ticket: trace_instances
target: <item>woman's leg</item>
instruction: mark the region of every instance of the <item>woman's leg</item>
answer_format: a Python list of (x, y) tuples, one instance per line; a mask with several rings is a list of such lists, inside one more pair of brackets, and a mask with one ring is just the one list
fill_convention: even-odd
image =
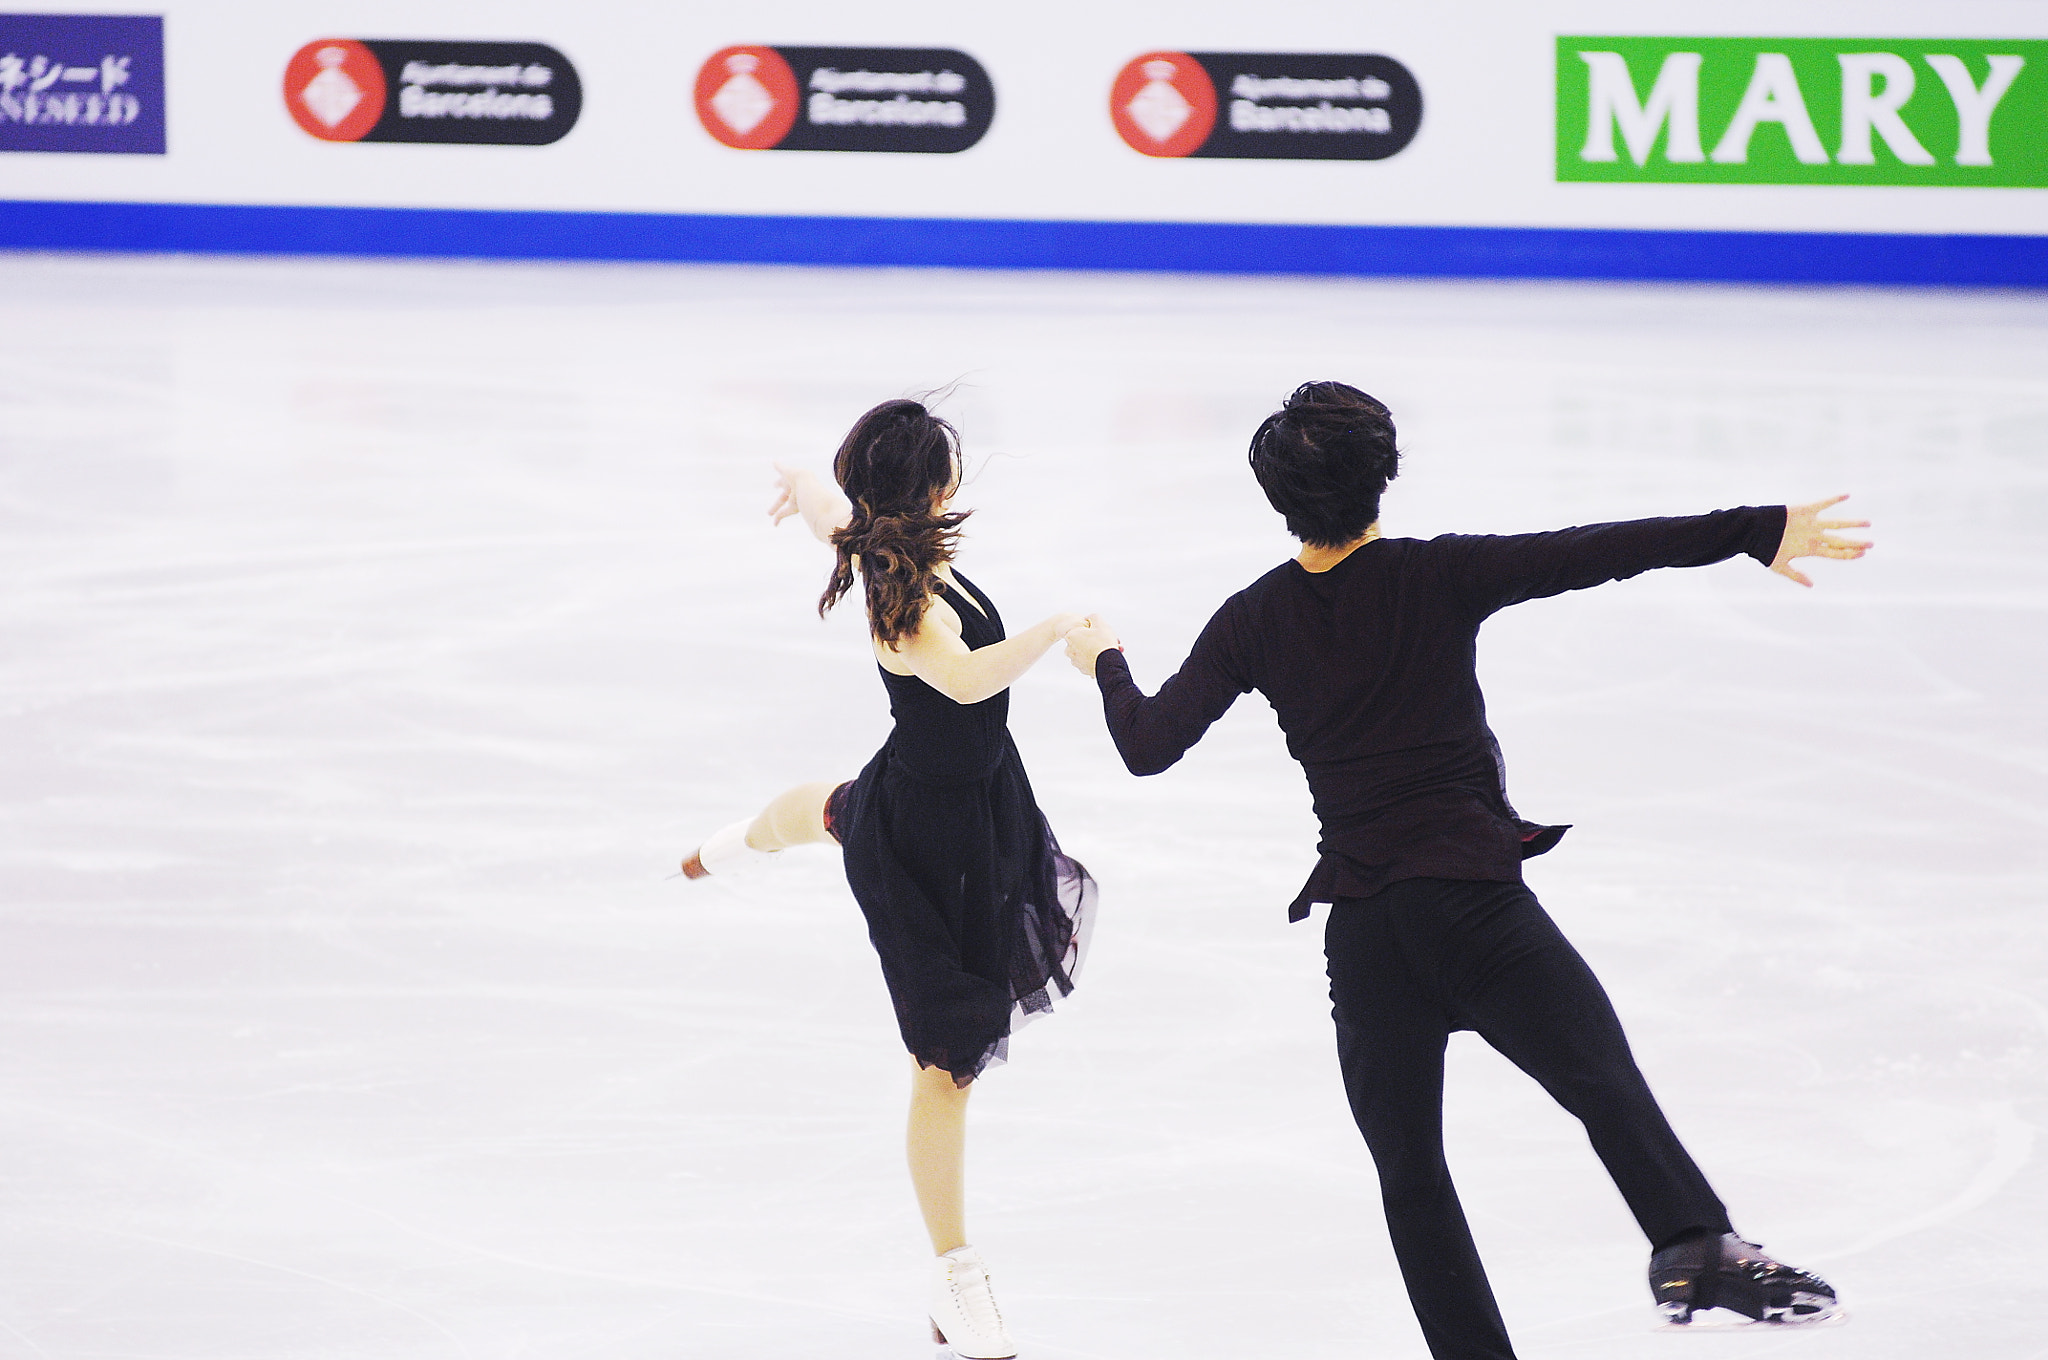
[(935, 1254), (929, 1306), (933, 1342), (949, 1347), (952, 1356), (1015, 1359), (1017, 1352), (991, 1290), (987, 1268), (978, 1252), (967, 1244), (964, 1223), (964, 1120), (971, 1086), (957, 1085), (950, 1071), (917, 1065), (913, 1079), (907, 1142), (908, 1158), (916, 1194)]
[(966, 1109), (971, 1086), (957, 1086), (951, 1072), (917, 1065), (913, 1078), (907, 1137), (908, 1160), (915, 1192), (935, 1253), (941, 1255), (964, 1245), (964, 1138)]
[(778, 795), (753, 819), (736, 822), (715, 832), (681, 863), (681, 873), (692, 880), (725, 873), (744, 864), (755, 853), (772, 853), (797, 845), (829, 841), (835, 839), (826, 824), (827, 806), (838, 783), (827, 781), (799, 785)]
[(765, 852), (779, 851), (797, 845), (827, 842), (833, 839), (825, 825), (825, 804), (840, 781), (805, 783), (789, 789), (773, 798), (748, 827), (745, 838), (748, 848)]

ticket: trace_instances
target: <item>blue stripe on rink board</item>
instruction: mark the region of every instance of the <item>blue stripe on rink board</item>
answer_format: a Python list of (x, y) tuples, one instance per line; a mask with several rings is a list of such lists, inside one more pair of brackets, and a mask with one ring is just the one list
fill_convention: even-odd
[(1269, 273), (2048, 287), (2048, 236), (1940, 235), (1522, 228), (1095, 222), (64, 202), (0, 200), (0, 249), (622, 260)]

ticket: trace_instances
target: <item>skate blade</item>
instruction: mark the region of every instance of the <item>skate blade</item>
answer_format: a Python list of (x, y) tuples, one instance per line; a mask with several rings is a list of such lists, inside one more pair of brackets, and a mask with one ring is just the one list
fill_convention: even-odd
[(1693, 1312), (1690, 1323), (1665, 1318), (1651, 1328), (1654, 1332), (1674, 1334), (1719, 1334), (1763, 1330), (1784, 1332), (1842, 1325), (1850, 1319), (1846, 1309), (1836, 1307), (1830, 1311), (1801, 1318), (1786, 1318), (1781, 1320), (1753, 1319), (1731, 1310), (1717, 1308)]
[[(964, 1360), (945, 1338), (936, 1321), (931, 1321), (931, 1340), (937, 1348), (934, 1360)], [(1018, 1360), (1014, 1354), (1004, 1360)]]

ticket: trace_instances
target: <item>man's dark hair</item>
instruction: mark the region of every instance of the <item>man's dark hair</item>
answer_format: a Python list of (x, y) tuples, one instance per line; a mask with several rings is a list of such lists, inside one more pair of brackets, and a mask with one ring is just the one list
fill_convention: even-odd
[(1249, 464), (1273, 507), (1282, 514), (1290, 532), (1308, 546), (1337, 547), (1357, 540), (1379, 517), (1380, 495), (1399, 470), (1395, 428), (1389, 410), (1376, 399), (1346, 384), (1330, 381), (1305, 382), (1259, 428), (1250, 442)]

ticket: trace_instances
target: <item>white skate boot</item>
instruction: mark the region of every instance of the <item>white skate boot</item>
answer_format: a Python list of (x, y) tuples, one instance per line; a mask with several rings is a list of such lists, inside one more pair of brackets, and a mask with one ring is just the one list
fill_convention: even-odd
[(731, 824), (717, 831), (681, 863), (681, 872), (685, 878), (695, 880), (715, 875), (723, 875), (774, 852), (757, 851), (746, 843), (746, 834), (754, 819), (749, 818)]
[(934, 1343), (947, 1347), (959, 1360), (1014, 1360), (1016, 1351), (991, 1292), (987, 1270), (973, 1246), (961, 1246), (938, 1257), (930, 1307)]

